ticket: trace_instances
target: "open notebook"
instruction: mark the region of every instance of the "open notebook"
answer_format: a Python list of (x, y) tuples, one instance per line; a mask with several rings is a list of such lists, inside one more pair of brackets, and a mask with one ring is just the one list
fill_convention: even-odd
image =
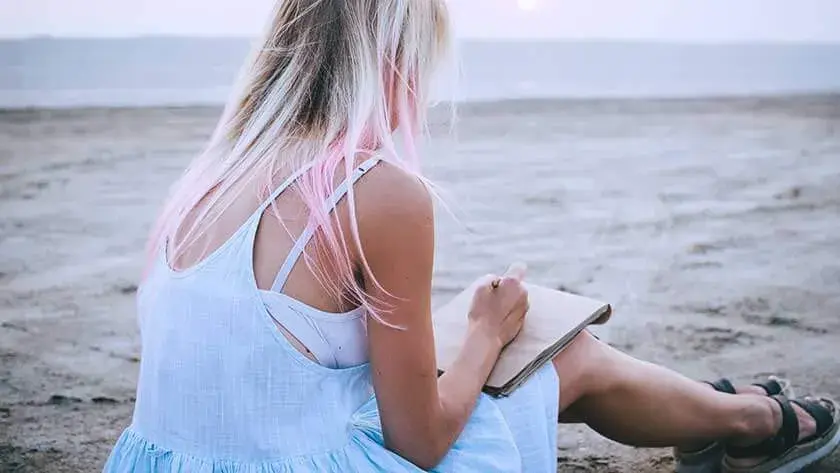
[[(611, 305), (581, 296), (530, 284), (524, 284), (528, 290), (530, 307), (522, 331), (502, 352), (483, 390), (487, 394), (499, 397), (507, 396), (527, 380), (529, 376), (549, 361), (568, 345), (571, 340), (589, 325), (606, 323), (611, 316)], [(448, 303), (433, 312), (436, 353), (439, 371), (444, 373), (456, 358), (462, 346), (468, 327), (468, 314), (476, 286), (471, 286)]]

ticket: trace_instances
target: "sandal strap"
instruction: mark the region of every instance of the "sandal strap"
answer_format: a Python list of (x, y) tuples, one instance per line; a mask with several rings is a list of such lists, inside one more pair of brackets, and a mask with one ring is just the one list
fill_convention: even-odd
[(706, 381), (706, 383), (713, 387), (716, 391), (729, 394), (736, 394), (736, 390), (734, 386), (731, 381), (726, 378), (722, 378), (718, 380), (713, 382)]
[(779, 404), (782, 412), (782, 423), (780, 428), (774, 436), (758, 444), (749, 446), (728, 446), (726, 452), (729, 457), (737, 459), (741, 458), (774, 457), (778, 456), (788, 451), (798, 443), (799, 433), (799, 423), (796, 413), (789, 400), (780, 394), (770, 397)]
[(816, 426), (816, 432), (815, 436), (821, 436), (831, 428), (835, 422), (834, 417), (834, 413), (823, 405), (823, 403), (817, 400), (793, 400), (792, 402), (801, 408), (811, 416), (815, 420)]
[(758, 383), (753, 383), (753, 386), (760, 387), (765, 391), (767, 396), (771, 396), (783, 394), (784, 388), (780, 382), (774, 378), (771, 378), (766, 381)]

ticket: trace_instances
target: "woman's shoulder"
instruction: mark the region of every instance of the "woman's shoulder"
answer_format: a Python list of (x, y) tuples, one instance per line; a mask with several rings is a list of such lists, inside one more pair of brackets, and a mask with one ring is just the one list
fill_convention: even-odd
[(368, 223), (373, 225), (399, 223), (405, 225), (428, 225), (433, 218), (433, 200), (430, 192), (426, 185), (420, 177), (407, 171), (396, 165), (383, 160), (371, 169), (357, 186), (356, 191), (356, 211), (361, 226), (363, 220)]
[(372, 267), (405, 268), (425, 268), (433, 258), (435, 233), (434, 226), (434, 208), (431, 194), (421, 179), (395, 165), (385, 162), (381, 162), (368, 172), (357, 188), (356, 197), (356, 213), (360, 242), (366, 258)]

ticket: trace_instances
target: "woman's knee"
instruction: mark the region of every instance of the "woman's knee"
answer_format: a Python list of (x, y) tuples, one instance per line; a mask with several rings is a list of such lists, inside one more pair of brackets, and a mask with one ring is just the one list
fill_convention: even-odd
[(553, 359), (553, 364), (560, 380), (561, 392), (561, 408), (567, 407), (585, 395), (597, 389), (597, 385), (603, 382), (605, 372), (609, 369), (608, 365), (609, 355), (611, 348), (587, 331), (583, 331), (573, 339), (569, 346)]

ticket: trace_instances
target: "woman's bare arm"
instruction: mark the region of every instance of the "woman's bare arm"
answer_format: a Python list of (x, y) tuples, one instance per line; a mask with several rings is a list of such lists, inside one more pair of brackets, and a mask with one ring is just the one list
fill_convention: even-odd
[(390, 303), (390, 310), (381, 315), (390, 323), (404, 329), (392, 328), (370, 319), (368, 328), (373, 379), (387, 447), (423, 469), (431, 469), (439, 463), (461, 432), (476, 403), (479, 394), (502, 348), (518, 330), (515, 313), (503, 328), (504, 317), (484, 317), (484, 312), (503, 313), (528, 310), (522, 307), (524, 291), (516, 280), (504, 280), (501, 291), (489, 289), (489, 280), (484, 294), (478, 294), (472, 310), (470, 329), (460, 355), (443, 377), (437, 376), (431, 316), (431, 290), (434, 244), (433, 204), (427, 191), (419, 181), (392, 166), (383, 165), (374, 169), (357, 191), (357, 211), (362, 245), (367, 261), (381, 288), (367, 281), (367, 290), (375, 298)]

